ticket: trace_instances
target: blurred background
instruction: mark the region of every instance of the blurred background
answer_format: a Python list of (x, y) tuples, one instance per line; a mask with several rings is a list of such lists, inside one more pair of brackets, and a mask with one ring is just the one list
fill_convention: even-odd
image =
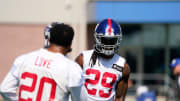
[[(0, 83), (8, 72), (15, 58), (20, 55), (43, 47), (44, 43), (44, 36), (43, 34), (45, 26), (50, 23), (56, 21), (70, 24), (75, 29), (75, 38), (73, 41), (73, 52), (68, 54), (70, 59), (74, 59), (81, 51), (93, 48), (94, 39), (93, 36), (95, 27), (98, 22), (106, 18), (111, 18), (117, 21), (121, 25), (123, 33), (123, 40), (120, 47), (119, 54), (127, 59), (127, 61), (131, 69), (131, 73), (129, 83), (129, 88), (127, 94), (126, 101), (136, 101), (137, 95), (137, 89), (142, 86), (148, 88), (148, 90), (153, 91), (156, 97), (156, 101), (180, 101), (175, 98), (177, 98), (175, 78), (172, 74), (172, 71), (169, 65), (172, 59), (180, 56), (180, 0), (132, 0), (61, 0), (0, 0), (0, 44), (1, 48), (0, 57)], [(147, 100), (151, 101), (155, 100)]]

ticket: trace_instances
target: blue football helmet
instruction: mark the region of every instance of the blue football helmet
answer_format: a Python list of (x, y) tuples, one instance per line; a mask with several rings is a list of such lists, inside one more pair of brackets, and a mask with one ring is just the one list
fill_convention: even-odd
[(52, 23), (46, 26), (44, 30), (44, 37), (45, 39), (44, 48), (48, 48), (50, 45), (50, 41), (49, 43), (50, 37), (50, 30), (54, 25), (59, 24), (63, 24), (65, 23), (56, 22), (52, 22)]
[(50, 29), (52, 28), (51, 24), (49, 25), (47, 25), (44, 30), (44, 37), (45, 39), (44, 48), (48, 48), (50, 44), (49, 42), (50, 36)]
[(113, 20), (111, 19), (104, 19), (104, 20), (100, 22), (100, 23), (96, 25), (94, 37), (95, 37), (95, 50), (97, 53), (101, 53), (108, 56), (111, 55), (112, 55), (118, 51), (120, 44), (120, 43), (122, 39), (122, 31), (120, 25)]

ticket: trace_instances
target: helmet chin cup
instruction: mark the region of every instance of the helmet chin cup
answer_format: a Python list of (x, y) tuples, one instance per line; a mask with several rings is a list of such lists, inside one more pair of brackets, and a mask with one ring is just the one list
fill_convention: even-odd
[(119, 48), (119, 47), (112, 45), (108, 45), (96, 44), (95, 47), (95, 51), (98, 53), (105, 54), (103, 55), (109, 56), (115, 54)]
[(108, 56), (113, 55), (115, 52), (112, 50), (104, 50), (104, 54)]

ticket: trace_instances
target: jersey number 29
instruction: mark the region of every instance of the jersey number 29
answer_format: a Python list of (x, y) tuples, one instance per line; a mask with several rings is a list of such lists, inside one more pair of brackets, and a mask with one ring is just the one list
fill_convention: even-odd
[[(98, 93), (99, 96), (105, 98), (107, 98), (111, 95), (112, 89), (117, 77), (116, 74), (111, 73), (109, 72), (105, 72), (103, 73), (101, 78), (100, 79), (101, 73), (99, 70), (93, 69), (87, 69), (86, 71), (86, 75), (94, 75), (94, 78), (90, 79), (86, 79), (85, 82), (85, 84), (84, 84), (87, 90), (88, 94), (96, 96), (95, 95)], [(98, 84), (100, 83), (101, 87), (102, 88), (102, 87), (107, 89), (109, 90), (105, 92), (103, 89), (98, 88), (99, 87), (95, 85), (99, 85)], [(88, 86), (89, 85), (95, 86), (95, 87), (90, 89)], [(111, 79), (111, 81), (107, 80), (110, 79)], [(96, 90), (99, 89), (101, 90)]]

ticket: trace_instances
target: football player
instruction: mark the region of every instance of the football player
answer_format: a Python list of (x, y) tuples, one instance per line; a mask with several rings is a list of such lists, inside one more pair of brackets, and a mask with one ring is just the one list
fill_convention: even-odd
[[(83, 79), (81, 67), (76, 63), (72, 61), (65, 57), (66, 54), (71, 51), (71, 46), (74, 34), (72, 27), (66, 24), (62, 23), (55, 22), (48, 26), (46, 28), (45, 32), (50, 43), (49, 47), (40, 49), (17, 57), (13, 64), (11, 69), (3, 81), (1, 85), (0, 92), (3, 97), (5, 101), (68, 101), (70, 93), (72, 97), (72, 101), (86, 101), (86, 99), (81, 99), (82, 87), (83, 83)], [(18, 94), (16, 94), (17, 90), (18, 87)]]
[(76, 62), (82, 67), (84, 75), (85, 82), (84, 85), (86, 89), (86, 93), (88, 94), (88, 100), (86, 101), (100, 101), (98, 100), (105, 101), (124, 101), (125, 99), (126, 94), (128, 86), (128, 80), (130, 73), (130, 69), (125, 59), (117, 54), (117, 52), (119, 49), (120, 44), (122, 37), (122, 31), (120, 26), (114, 20), (110, 19), (105, 19), (102, 21), (96, 26), (94, 35), (95, 41), (94, 49), (92, 50), (83, 51), (76, 59)]
[(174, 59), (173, 59), (170, 65), (173, 71), (173, 75), (175, 76), (177, 84), (177, 88), (179, 88), (175, 91), (177, 92), (176, 95), (176, 99), (179, 101), (180, 99), (180, 95), (179, 97), (180, 93), (180, 58), (176, 58)]
[(173, 74), (175, 75), (177, 80), (178, 88), (180, 88), (180, 58), (177, 58), (173, 59), (171, 64), (169, 65), (171, 66), (173, 70)]

